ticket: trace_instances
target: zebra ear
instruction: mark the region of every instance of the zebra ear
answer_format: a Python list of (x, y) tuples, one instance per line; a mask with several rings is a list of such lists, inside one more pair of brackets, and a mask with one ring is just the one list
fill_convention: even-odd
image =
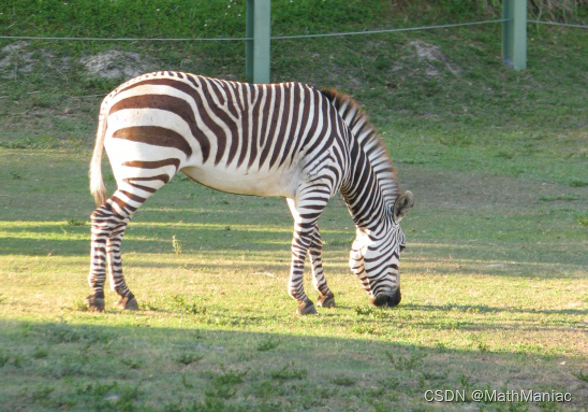
[(414, 206), (414, 202), (413, 195), (411, 191), (408, 190), (398, 197), (394, 204), (393, 209), (393, 218), (396, 223), (399, 223), (409, 210)]

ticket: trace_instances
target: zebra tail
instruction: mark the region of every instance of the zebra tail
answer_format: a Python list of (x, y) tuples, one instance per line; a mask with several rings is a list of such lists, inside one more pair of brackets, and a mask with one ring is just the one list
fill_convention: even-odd
[(108, 193), (104, 183), (102, 173), (102, 156), (107, 125), (106, 122), (107, 117), (104, 110), (101, 110), (95, 145), (90, 165), (89, 176), (90, 174), (90, 191), (98, 207), (107, 201)]

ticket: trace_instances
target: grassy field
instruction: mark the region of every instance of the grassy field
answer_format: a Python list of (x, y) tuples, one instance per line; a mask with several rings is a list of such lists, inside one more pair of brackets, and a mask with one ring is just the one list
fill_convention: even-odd
[[(286, 291), (292, 223), (284, 200), (233, 196), (198, 186), (180, 175), (146, 203), (131, 222), (123, 243), (125, 275), (141, 307), (132, 313), (116, 310), (114, 293), (107, 294), (107, 312), (100, 314), (86, 312), (89, 233), (88, 217), (94, 207), (87, 188), (87, 170), (100, 98), (124, 79), (106, 79), (87, 73), (79, 59), (113, 49), (140, 54), (148, 64), (235, 79), (244, 78), (243, 44), (193, 44), (0, 42), (0, 389), (0, 411), (448, 411), (586, 411), (588, 407), (588, 167), (586, 102), (588, 98), (588, 32), (529, 26), (529, 70), (518, 74), (500, 66), (500, 26), (335, 39), (273, 42), (272, 81), (299, 80), (352, 93), (370, 115), (398, 166), (400, 182), (415, 194), (416, 206), (402, 223), (409, 243), (401, 261), (403, 303), (393, 310), (375, 309), (346, 264), (355, 229), (340, 197), (333, 199), (319, 222), (325, 243), (325, 271), (339, 307), (320, 310), (318, 316), (300, 317)], [(243, 2), (168, 2), (152, 2), (133, 14), (132, 2), (88, 2), (75, 9), (57, 2), (4, 2), (0, 7), (1, 34), (33, 34), (139, 36), (242, 35)], [(274, 34), (335, 31), (435, 23), (489, 17), (476, 8), (450, 8), (463, 2), (444, 2), (416, 13), (411, 3), (371, 2), (274, 2)], [(473, 402), (472, 390), (569, 392), (572, 402)], [(426, 402), (427, 390), (466, 391), (466, 402)], [(167, 16), (177, 15), (177, 24), (153, 16), (158, 10)], [(111, 192), (115, 187), (105, 159), (106, 180)], [(312, 292), (309, 272), (305, 289)]]

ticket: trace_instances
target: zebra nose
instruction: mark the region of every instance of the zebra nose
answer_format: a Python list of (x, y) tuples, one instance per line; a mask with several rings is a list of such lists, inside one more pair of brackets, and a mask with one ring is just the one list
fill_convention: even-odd
[(394, 307), (399, 304), (401, 300), (401, 295), (400, 290), (398, 287), (395, 292), (391, 295), (385, 294), (381, 294), (375, 297), (372, 297), (370, 300), (373, 305), (377, 307)]

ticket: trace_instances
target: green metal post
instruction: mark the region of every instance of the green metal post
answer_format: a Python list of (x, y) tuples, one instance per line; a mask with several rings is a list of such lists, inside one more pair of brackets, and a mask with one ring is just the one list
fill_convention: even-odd
[(502, 44), (502, 58), (503, 64), (515, 69), (516, 71), (526, 69), (527, 63), (527, 0), (503, 0), (503, 18), (507, 21), (503, 22)]
[(271, 7), (271, 0), (247, 0), (246, 5), (246, 36), (253, 39), (246, 41), (246, 73), (247, 81), (254, 83), (270, 83), (270, 45), (271, 27), (270, 23)]

